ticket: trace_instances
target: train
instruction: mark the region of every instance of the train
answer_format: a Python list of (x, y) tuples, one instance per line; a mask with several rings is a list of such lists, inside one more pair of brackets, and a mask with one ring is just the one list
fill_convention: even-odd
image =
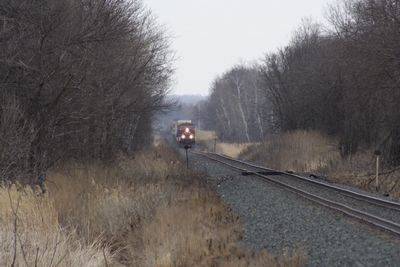
[(195, 145), (196, 137), (195, 126), (192, 122), (191, 120), (177, 120), (173, 122), (171, 129), (173, 137), (176, 141), (178, 145), (184, 147), (186, 146), (191, 147)]

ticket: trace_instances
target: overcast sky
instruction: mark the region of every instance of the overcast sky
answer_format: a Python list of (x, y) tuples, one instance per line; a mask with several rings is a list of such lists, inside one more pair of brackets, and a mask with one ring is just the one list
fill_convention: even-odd
[(177, 60), (175, 64), (176, 69), (175, 80), (173, 87), (173, 94), (199, 94), (206, 95), (214, 78), (226, 71), (234, 65), (240, 62), (251, 62), (259, 60), (268, 52), (272, 52), (288, 43), (293, 33), (301, 23), (302, 18), (311, 17), (318, 21), (322, 21), (327, 4), (333, 0), (143, 0), (146, 6), (150, 8), (157, 17), (157, 21), (168, 29), (169, 35), (173, 36), (172, 47), (176, 53)]

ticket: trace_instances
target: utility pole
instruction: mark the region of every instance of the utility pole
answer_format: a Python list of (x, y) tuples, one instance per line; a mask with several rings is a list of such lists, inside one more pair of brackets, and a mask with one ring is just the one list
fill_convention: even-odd
[(188, 150), (192, 147), (189, 145), (185, 145), (184, 148), (185, 148), (186, 156), (186, 166), (188, 170), (189, 168), (189, 161)]

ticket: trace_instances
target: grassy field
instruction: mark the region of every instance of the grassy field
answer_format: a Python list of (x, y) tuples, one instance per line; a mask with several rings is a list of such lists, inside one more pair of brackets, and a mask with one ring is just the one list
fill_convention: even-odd
[[(303, 172), (310, 172), (325, 175), (338, 182), (356, 186), (371, 191), (376, 191), (375, 184), (375, 158), (371, 149), (362, 149), (356, 154), (346, 159), (341, 158), (336, 140), (332, 138), (313, 131), (295, 131), (297, 132), (285, 133), (272, 137), (260, 144), (256, 144), (249, 146), (241, 152), (240, 157), (243, 159), (258, 162), (275, 169)], [(400, 171), (391, 172), (387, 170), (381, 170), (379, 192), (400, 198)]]
[(186, 170), (179, 161), (174, 151), (162, 144), (152, 151), (140, 153), (133, 159), (121, 158), (116, 165), (106, 167), (95, 164), (90, 166), (72, 163), (54, 169), (49, 175), (46, 194), (40, 194), (28, 187), (20, 185), (9, 185), (5, 184), (0, 187), (0, 266), (7, 266), (147, 266), (303, 266), (306, 259), (302, 254), (295, 252), (291, 255), (280, 256), (272, 255), (265, 251), (256, 252), (243, 248), (240, 244), (242, 232), (238, 217), (227, 209), (217, 195), (204, 184), (204, 175)]

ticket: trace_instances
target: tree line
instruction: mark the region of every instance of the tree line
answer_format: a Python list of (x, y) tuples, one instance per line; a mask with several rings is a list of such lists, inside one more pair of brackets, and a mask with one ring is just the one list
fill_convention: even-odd
[(48, 169), (59, 161), (73, 159), (82, 161), (101, 160), (112, 160), (118, 153), (131, 153), (149, 143), (151, 136), (151, 119), (156, 112), (165, 108), (164, 96), (166, 95), (172, 72), (172, 54), (169, 47), (169, 40), (164, 31), (155, 21), (150, 11), (138, 0), (1, 0), (0, 6), (0, 177), (8, 179), (19, 177), (26, 177), (33, 181), (38, 177), (43, 177)]
[[(203, 115), (208, 127), (215, 129), (221, 138), (228, 141), (262, 140), (268, 131), (289, 131), (299, 129), (316, 130), (335, 137), (339, 140), (338, 148), (344, 158), (355, 153), (362, 147), (373, 148), (382, 152), (387, 163), (393, 165), (400, 164), (400, 74), (400, 0), (347, 0), (330, 5), (327, 14), (329, 25), (322, 25), (308, 21), (304, 22), (287, 46), (273, 53), (268, 53), (258, 66), (236, 66), (216, 80), (211, 88), (210, 98), (207, 102), (209, 112)], [(238, 79), (238, 69), (242, 73), (253, 73), (253, 77), (248, 79)], [(257, 123), (259, 117), (263, 122)]]

